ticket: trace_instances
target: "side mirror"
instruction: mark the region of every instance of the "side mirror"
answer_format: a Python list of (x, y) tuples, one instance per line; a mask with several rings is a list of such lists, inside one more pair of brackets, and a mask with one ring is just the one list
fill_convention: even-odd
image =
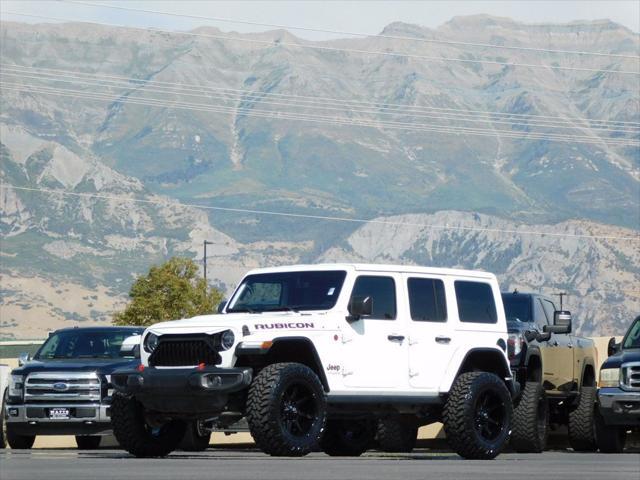
[(620, 344), (616, 342), (614, 337), (610, 337), (608, 344), (607, 351), (608, 356), (611, 356), (617, 353), (620, 349)]
[(545, 325), (543, 329), (544, 332), (562, 334), (566, 334), (571, 332), (572, 328), (572, 317), (570, 311), (554, 311), (554, 325), (552, 326)]
[(18, 360), (18, 366), (22, 366), (31, 360), (31, 357), (29, 353), (23, 352), (24, 353), (20, 353)]
[(217, 308), (217, 312), (218, 314), (222, 314), (227, 304), (227, 300), (224, 300), (220, 302)]
[(359, 320), (363, 316), (371, 315), (372, 311), (372, 298), (369, 296), (355, 296), (351, 298), (348, 308), (350, 314), (347, 318), (347, 321), (352, 322)]

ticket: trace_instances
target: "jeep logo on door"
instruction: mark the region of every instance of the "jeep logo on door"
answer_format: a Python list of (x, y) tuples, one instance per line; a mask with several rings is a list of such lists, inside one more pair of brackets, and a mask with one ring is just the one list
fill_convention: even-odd
[(53, 384), (53, 389), (57, 391), (65, 391), (68, 389), (68, 385), (66, 383), (60, 382), (58, 382)]

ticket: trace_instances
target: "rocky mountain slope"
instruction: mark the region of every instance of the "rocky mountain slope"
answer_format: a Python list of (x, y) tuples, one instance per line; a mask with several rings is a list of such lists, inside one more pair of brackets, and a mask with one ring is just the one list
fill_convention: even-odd
[[(223, 211), (177, 204), (263, 210), (357, 218), (382, 218), (403, 223), (470, 225), (507, 230), (543, 230), (551, 232), (608, 232), (607, 236), (637, 237), (640, 224), (640, 149), (631, 143), (639, 139), (640, 103), (637, 76), (592, 70), (638, 70), (638, 60), (470, 47), (386, 38), (362, 38), (310, 43), (283, 31), (243, 35), (201, 27), (194, 36), (82, 24), (26, 24), (1, 22), (2, 83), (0, 121), (0, 176), (3, 183), (35, 190), (0, 189), (1, 337), (29, 337), (74, 321), (105, 322), (121, 304), (134, 276), (170, 255), (202, 256), (202, 240), (211, 240), (210, 279), (228, 290), (250, 266), (335, 259), (413, 263), (483, 268), (499, 273), (504, 286), (568, 291), (583, 332), (618, 333), (623, 323), (638, 312), (638, 242), (426, 229), (408, 225), (360, 224)], [(546, 26), (524, 25), (501, 17), (459, 17), (435, 30), (399, 23), (388, 25), (385, 35), (631, 55), (640, 54), (639, 35), (609, 21)], [(500, 65), (506, 62), (570, 67), (574, 70)], [(364, 51), (404, 52), (414, 57), (360, 53)], [(571, 141), (550, 141), (549, 135), (567, 135)], [(41, 190), (65, 190), (76, 196), (62, 196)]]

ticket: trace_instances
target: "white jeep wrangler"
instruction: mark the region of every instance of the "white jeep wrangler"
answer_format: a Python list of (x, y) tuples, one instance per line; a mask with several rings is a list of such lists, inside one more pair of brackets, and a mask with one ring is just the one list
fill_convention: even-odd
[(415, 446), (417, 427), (442, 420), (450, 447), (465, 458), (493, 459), (503, 449), (511, 431), (512, 397), (517, 392), (506, 353), (507, 329), (499, 287), (494, 274), (476, 271), (381, 265), (330, 264), (259, 269), (248, 273), (220, 313), (153, 325), (143, 334), (140, 367), (113, 373), (112, 380), (116, 389), (111, 412), (114, 433), (122, 446), (137, 457), (164, 456), (177, 448), (187, 424), (196, 422), (203, 431), (226, 427), (245, 417), (257, 446), (267, 454), (283, 456), (302, 456), (318, 447), (330, 455), (360, 455), (376, 441), (386, 451), (409, 451)]

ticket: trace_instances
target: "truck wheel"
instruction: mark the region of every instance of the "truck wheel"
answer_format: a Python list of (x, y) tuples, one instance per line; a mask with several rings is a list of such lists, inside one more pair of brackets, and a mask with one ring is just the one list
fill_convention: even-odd
[(626, 427), (615, 425), (606, 425), (602, 416), (598, 411), (595, 415), (596, 443), (601, 453), (622, 453), (626, 442)]
[(549, 410), (545, 390), (540, 382), (527, 382), (524, 389), (520, 402), (514, 411), (513, 418), (513, 429), (510, 444), (513, 449), (520, 453), (539, 453), (544, 451), (547, 441)]
[(75, 436), (76, 441), (78, 449), (85, 450), (93, 450), (98, 448), (101, 442), (101, 436)]
[(597, 447), (595, 435), (595, 421), (594, 417), (596, 406), (596, 387), (582, 387), (580, 394), (578, 406), (569, 413), (568, 429), (569, 445), (576, 451), (596, 451)]
[(184, 436), (186, 425), (183, 421), (173, 420), (168, 422), (159, 427), (150, 426), (145, 418), (143, 407), (131, 396), (116, 391), (112, 397), (111, 418), (114, 434), (120, 445), (126, 450), (137, 457), (163, 457), (176, 449)]
[(36, 435), (20, 435), (15, 433), (12, 428), (10, 424), (6, 424), (6, 438), (7, 442), (12, 449), (31, 449), (35, 441)]
[(414, 449), (416, 444), (418, 427), (416, 423), (417, 422), (398, 416), (381, 419), (378, 424), (377, 433), (377, 438), (379, 449), (385, 452), (402, 453), (409, 453)]
[(512, 403), (510, 395), (503, 381), (495, 374), (484, 372), (469, 372), (460, 375), (455, 381), (451, 389), (443, 411), (443, 423), (448, 442), (455, 451), (462, 457), (472, 459), (491, 459), (496, 457), (503, 449), (509, 437), (512, 418)]
[(202, 421), (194, 421), (187, 423), (185, 434), (180, 444), (179, 448), (184, 451), (198, 452), (206, 450), (210, 444), (211, 432), (205, 429)]
[(316, 374), (307, 366), (297, 363), (277, 363), (265, 367), (254, 379), (249, 387), (246, 416), (250, 431), (258, 447), (264, 452), (273, 456), (304, 456), (318, 446), (326, 421), (326, 400), (322, 385)]
[(371, 420), (355, 420), (331, 419), (327, 421), (325, 430), (320, 443), (320, 447), (323, 452), (331, 456), (359, 456), (372, 446), (375, 434), (375, 423)]

